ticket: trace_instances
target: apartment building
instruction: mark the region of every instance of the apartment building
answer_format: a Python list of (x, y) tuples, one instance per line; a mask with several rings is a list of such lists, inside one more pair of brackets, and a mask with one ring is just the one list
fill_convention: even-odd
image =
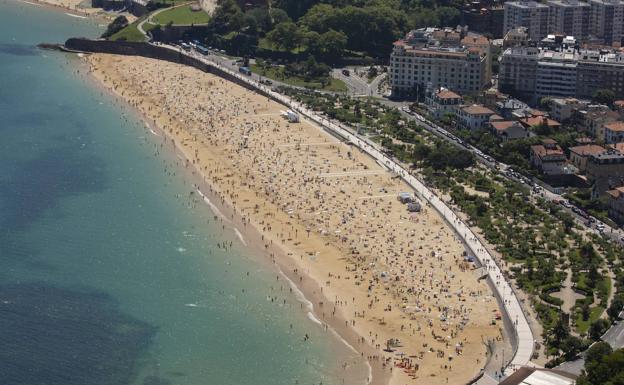
[(624, 53), (618, 51), (598, 50), (581, 50), (579, 56), (579, 60), (577, 68), (577, 83), (577, 97), (586, 98), (591, 98), (596, 90), (601, 89), (608, 89), (613, 91), (618, 99), (624, 97)]
[(548, 27), (549, 19), (549, 6), (535, 1), (509, 1), (504, 4), (504, 15), (503, 32), (506, 33), (511, 30), (518, 27), (527, 27), (529, 38), (535, 41), (539, 41), (549, 33)]
[(533, 101), (536, 87), (536, 80), (537, 66), (540, 53), (540, 49), (536, 47), (513, 47), (505, 50), (499, 59), (500, 63), (498, 86), (500, 91), (504, 93), (513, 95), (524, 100)]
[(554, 119), (560, 122), (564, 122), (571, 119), (576, 112), (590, 105), (590, 101), (579, 100), (575, 98), (553, 98), (550, 103), (550, 111), (549, 115)]
[(549, 8), (548, 33), (561, 34), (568, 36), (573, 36), (580, 39), (584, 39), (589, 36), (589, 32), (590, 12), (591, 8), (588, 3), (577, 0), (549, 0), (547, 4)]
[(624, 31), (624, 1), (620, 0), (590, 0), (589, 3), (591, 8), (590, 15), (590, 33), (600, 40), (605, 44), (610, 45), (620, 46)]
[(530, 146), (530, 160), (532, 165), (545, 175), (563, 175), (565, 172), (565, 167), (567, 160), (565, 154), (559, 145), (554, 141), (550, 139), (545, 139), (542, 144)]
[(394, 47), (390, 57), (389, 78), (393, 96), (397, 97), (420, 96), (439, 88), (443, 87), (461, 94), (474, 94), (479, 92), (491, 83), (490, 42), (484, 36), (453, 29), (424, 28), (419, 30), (411, 31), (405, 38), (394, 43)]
[(608, 209), (609, 217), (617, 223), (621, 225), (624, 224), (624, 187), (618, 187), (611, 190), (607, 191), (609, 198), (609, 211)]
[(530, 47), (514, 47), (504, 51), (500, 59), (499, 88), (501, 92), (509, 93), (533, 103), (545, 96), (585, 98), (590, 99), (597, 89), (611, 89), (619, 99), (624, 96), (624, 54), (618, 51), (607, 51), (579, 50), (568, 48), (562, 48), (557, 51), (549, 49)]
[(466, 3), (462, 11), (462, 25), (468, 26), (469, 30), (475, 32), (484, 34), (489, 33), (495, 40), (504, 36), (503, 30), (504, 8), (501, 1), (495, 0), (475, 0)]
[(542, 97), (547, 96), (564, 97), (576, 95), (577, 69), (577, 59), (574, 52), (568, 51), (561, 52), (551, 51), (546, 51), (541, 53), (536, 70), (535, 97), (538, 101)]
[(624, 142), (624, 122), (620, 121), (614, 121), (604, 125), (604, 143), (611, 144)]
[(624, 185), (624, 154), (613, 150), (597, 154), (590, 155), (587, 161), (586, 168), (586, 176), (588, 181), (592, 186), (592, 196), (597, 197), (601, 196), (608, 190), (616, 186), (620, 186)]

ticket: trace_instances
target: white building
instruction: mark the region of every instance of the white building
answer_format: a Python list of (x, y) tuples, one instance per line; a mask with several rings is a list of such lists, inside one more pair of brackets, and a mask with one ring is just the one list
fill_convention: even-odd
[(624, 98), (624, 54), (615, 50), (589, 50), (560, 47), (556, 50), (543, 48), (529, 47), (514, 47), (504, 51), (500, 58), (499, 85), (499, 90), (531, 102), (536, 102), (543, 96), (589, 98), (599, 89), (607, 89), (613, 91), (617, 98)]
[(576, 72), (577, 62), (574, 52), (566, 51), (562, 52), (546, 51), (541, 54), (538, 63), (536, 73), (536, 83), (535, 96), (537, 100), (542, 97), (546, 96), (567, 97), (576, 95), (577, 70)]
[(462, 104), (463, 100), (461, 96), (445, 88), (441, 88), (426, 97), (425, 103), (431, 114), (438, 119), (449, 113), (456, 113), (459, 106)]
[(550, 103), (550, 111), (549, 115), (554, 119), (560, 122), (563, 122), (567, 120), (572, 118), (573, 114), (577, 111), (587, 107), (591, 102), (579, 100), (575, 98), (553, 98)]
[(458, 122), (461, 127), (466, 128), (472, 130), (483, 128), (487, 128), (490, 119), (495, 113), (495, 112), (481, 105), (473, 105), (461, 107), (458, 111)]
[(421, 95), (439, 88), (443, 87), (461, 94), (476, 94), (490, 84), (490, 41), (482, 35), (470, 34), (466, 35), (462, 30), (428, 28), (409, 32), (405, 39), (395, 42), (390, 60), (389, 81), (394, 96), (408, 96)]

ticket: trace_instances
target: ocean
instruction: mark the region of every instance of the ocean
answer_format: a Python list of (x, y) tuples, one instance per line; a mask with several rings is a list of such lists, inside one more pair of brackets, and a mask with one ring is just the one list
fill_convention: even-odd
[(85, 77), (75, 56), (35, 48), (39, 42), (59, 43), (72, 36), (97, 37), (105, 28), (97, 21), (68, 16), (64, 12), (11, 0), (0, 1), (0, 385), (213, 385), (343, 384), (340, 361), (355, 356), (339, 340), (309, 319), (304, 308), (263, 255), (244, 246), (233, 232), (215, 219), (215, 214), (193, 194), (192, 181), (174, 155), (158, 151), (160, 141), (129, 108), (119, 104)]

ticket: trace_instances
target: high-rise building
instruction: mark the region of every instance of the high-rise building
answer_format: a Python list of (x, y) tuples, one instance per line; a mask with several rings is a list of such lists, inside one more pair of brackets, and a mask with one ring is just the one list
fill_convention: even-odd
[(590, 4), (576, 0), (549, 0), (547, 3), (549, 10), (548, 33), (561, 34), (568, 36), (573, 36), (579, 39), (584, 39), (589, 36)]
[(533, 47), (514, 47), (504, 51), (500, 58), (499, 89), (503, 92), (510, 93), (534, 103), (541, 97), (547, 96), (564, 97), (591, 98), (596, 91), (600, 89), (612, 90), (618, 99), (624, 97), (624, 53), (613, 50), (579, 50), (572, 48), (549, 49)]
[(620, 0), (590, 0), (589, 3), (591, 8), (590, 25), (590, 33), (600, 40), (605, 44), (610, 45), (620, 46), (624, 31), (624, 1)]
[(532, 0), (530, 1), (509, 1), (504, 4), (504, 17), (503, 32), (506, 33), (512, 29), (519, 27), (527, 27), (529, 38), (535, 41), (539, 41), (549, 33), (548, 27), (549, 17), (549, 6)]
[(412, 31), (402, 40), (396, 41), (390, 58), (389, 81), (394, 96), (411, 96), (424, 95), (427, 90), (432, 91), (441, 87), (463, 94), (476, 94), (491, 83), (490, 41), (484, 36), (451, 29), (426, 28)]

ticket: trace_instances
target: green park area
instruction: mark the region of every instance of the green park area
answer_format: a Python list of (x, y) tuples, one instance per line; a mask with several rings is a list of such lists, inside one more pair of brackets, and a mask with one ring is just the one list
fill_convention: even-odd
[(301, 76), (289, 74), (285, 71), (284, 67), (275, 66), (269, 67), (261, 67), (253, 63), (250, 67), (253, 72), (273, 80), (276, 80), (289, 85), (311, 89), (315, 89), (334, 92), (347, 92), (347, 86), (343, 81), (329, 77), (309, 78), (307, 79)]
[(189, 5), (182, 6), (173, 8), (161, 12), (152, 17), (151, 22), (156, 24), (165, 25), (170, 23), (174, 25), (181, 25), (204, 24), (209, 23), (210, 17), (204, 10), (195, 10)]
[(140, 42), (145, 41), (145, 36), (139, 31), (137, 27), (138, 23), (134, 22), (111, 36), (110, 39), (116, 41), (121, 40), (135, 42)]

